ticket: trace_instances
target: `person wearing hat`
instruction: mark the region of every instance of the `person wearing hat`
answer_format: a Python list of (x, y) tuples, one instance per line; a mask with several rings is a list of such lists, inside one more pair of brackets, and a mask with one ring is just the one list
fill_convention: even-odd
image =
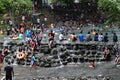
[(9, 61), (7, 66), (5, 66), (4, 70), (6, 73), (5, 77), (6, 79), (7, 80), (12, 80), (12, 74), (14, 77), (14, 71), (12, 66), (10, 66), (10, 62)]

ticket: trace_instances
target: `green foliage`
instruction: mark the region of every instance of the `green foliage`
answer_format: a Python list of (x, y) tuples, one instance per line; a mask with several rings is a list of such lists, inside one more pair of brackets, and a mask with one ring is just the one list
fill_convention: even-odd
[[(9, 13), (10, 12), (15, 13), (13, 12), (17, 13), (16, 12), (18, 13), (22, 11), (28, 11), (28, 10), (32, 9), (33, 5), (31, 0), (0, 0), (0, 11), (3, 13)], [(24, 9), (25, 10), (23, 10), (23, 9)]]
[(49, 2), (54, 3), (59, 2), (63, 3), (67, 3), (67, 0), (48, 0)]
[(59, 0), (60, 2), (67, 3), (67, 0)]
[(4, 5), (1, 0), (0, 1), (0, 11), (1, 13), (5, 12), (5, 8), (6, 9)]
[(103, 9), (105, 12), (106, 13), (107, 13), (108, 22), (107, 20), (106, 24), (108, 24), (115, 23), (119, 21), (120, 21), (120, 0), (99, 0), (98, 3), (98, 5), (99, 9)]

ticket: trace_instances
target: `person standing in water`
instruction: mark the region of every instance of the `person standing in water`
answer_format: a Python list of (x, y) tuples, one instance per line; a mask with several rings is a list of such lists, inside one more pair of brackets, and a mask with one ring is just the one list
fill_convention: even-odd
[(10, 62), (8, 62), (8, 64), (4, 69), (4, 70), (6, 73), (5, 77), (6, 79), (7, 80), (12, 80), (12, 76), (14, 76), (14, 71), (12, 66), (10, 66)]
[(34, 67), (36, 67), (35, 58), (34, 53), (31, 58), (31, 61), (30, 70)]

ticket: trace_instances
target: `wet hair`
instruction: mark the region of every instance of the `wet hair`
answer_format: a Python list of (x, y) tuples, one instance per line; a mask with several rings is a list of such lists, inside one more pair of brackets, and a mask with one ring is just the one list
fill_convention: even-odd
[(21, 46), (18, 51), (21, 52), (22, 50)]
[(53, 30), (50, 30), (50, 32), (53, 32)]
[(8, 47), (6, 45), (4, 48), (8, 49)]
[(83, 33), (83, 31), (80, 31), (80, 33)]
[(8, 62), (9, 66), (11, 64), (9, 60)]
[(94, 34), (97, 35), (98, 35), (98, 33)]
[(105, 33), (105, 35), (108, 35), (108, 33)]
[(87, 33), (90, 34), (90, 32)]
[(74, 35), (75, 35), (75, 33), (71, 33)]
[(112, 33), (115, 35), (116, 35), (116, 33)]
[(34, 52), (32, 55), (33, 56), (35, 56)]
[(0, 51), (0, 55), (2, 53), (1, 49)]

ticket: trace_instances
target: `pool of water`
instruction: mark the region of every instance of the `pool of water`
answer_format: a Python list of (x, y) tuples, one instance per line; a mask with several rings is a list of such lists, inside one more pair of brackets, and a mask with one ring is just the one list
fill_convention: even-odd
[[(105, 29), (107, 28), (98, 27), (94, 27), (90, 26), (91, 27), (84, 27), (80, 29), (75, 29), (69, 30), (67, 33), (69, 34), (65, 36), (67, 40), (68, 39), (70, 38), (70, 34), (74, 32), (76, 35), (79, 35), (80, 31), (83, 31), (83, 33), (85, 36), (88, 32), (89, 30), (90, 32), (94, 29), (98, 31), (98, 33), (103, 33), (103, 35), (106, 33), (108, 33), (108, 37), (109, 41), (112, 41), (113, 33), (115, 32), (116, 33), (118, 37), (118, 42), (120, 39), (120, 34), (119, 36), (120, 32), (120, 29), (118, 28), (109, 28)], [(62, 30), (61, 30), (58, 28), (54, 28), (52, 29), (48, 29), (48, 30), (43, 32), (43, 34), (46, 34), (45, 38), (47, 39), (49, 37), (47, 36), (49, 31), (52, 30), (55, 32), (56, 36), (55, 35), (55, 40), (58, 40), (59, 34), (60, 34)], [(91, 34), (92, 38), (94, 38), (94, 34)]]

